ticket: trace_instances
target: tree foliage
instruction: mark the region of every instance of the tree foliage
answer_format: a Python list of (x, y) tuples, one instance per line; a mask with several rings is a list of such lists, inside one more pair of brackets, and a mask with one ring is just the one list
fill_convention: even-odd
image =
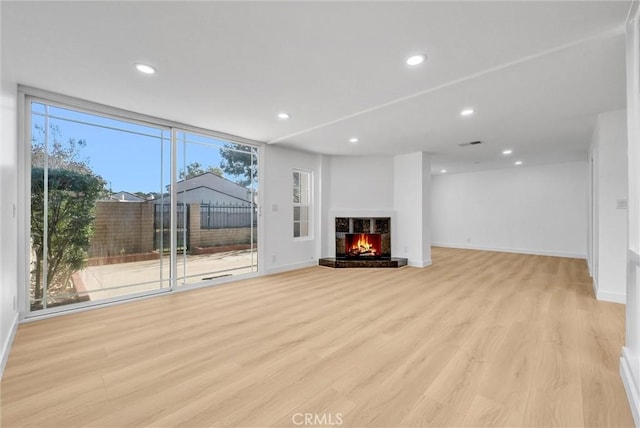
[[(47, 165), (49, 169), (65, 169), (90, 174), (94, 174), (89, 165), (89, 159), (80, 159), (80, 150), (87, 146), (86, 140), (71, 138), (64, 144), (61, 140), (61, 135), (59, 129), (56, 125), (51, 125), (49, 130), (50, 140), (47, 149)], [(35, 131), (32, 139), (31, 162), (32, 165), (44, 168), (45, 160), (44, 128), (38, 125), (34, 125)]]
[[(79, 159), (79, 149), (87, 143), (83, 140), (70, 139), (65, 145), (59, 141), (56, 128), (52, 128), (51, 134), (55, 137), (46, 151), (41, 139), (34, 138), (32, 145), (31, 196), (31, 243), (35, 258), (35, 265), (32, 275), (35, 301), (43, 298), (43, 279), (46, 278), (47, 287), (66, 287), (72, 274), (85, 266), (95, 215), (95, 202), (101, 197), (106, 195), (105, 181), (91, 170), (86, 160)], [(46, 233), (45, 237), (45, 187), (47, 191)], [(45, 256), (47, 261), (45, 273), (44, 268)], [(47, 168), (45, 176), (45, 157)]]
[(226, 143), (220, 153), (222, 158), (220, 166), (225, 173), (239, 178), (238, 182), (241, 186), (246, 187), (252, 183), (257, 181), (257, 165), (254, 160), (255, 152), (255, 148), (248, 149), (247, 146), (231, 143)]
[(209, 166), (205, 168), (198, 162), (193, 162), (185, 166), (187, 170), (181, 170), (179, 174), (179, 179), (188, 179), (193, 177), (199, 175), (210, 172), (221, 177), (223, 176), (224, 172), (220, 167), (213, 166)]

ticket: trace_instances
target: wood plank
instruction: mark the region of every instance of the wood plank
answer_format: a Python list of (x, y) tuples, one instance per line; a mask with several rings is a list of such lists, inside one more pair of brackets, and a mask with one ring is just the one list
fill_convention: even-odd
[(469, 426), (633, 426), (632, 419), (617, 370), (619, 354), (624, 340), (624, 306), (595, 301), (584, 260), (456, 249), (432, 248), (433, 266), (423, 269), (332, 269), (314, 267), (134, 302), (20, 325), (1, 386), (1, 425), (10, 427), (143, 426), (297, 426), (291, 418), (297, 413), (317, 415), (316, 422), (334, 422), (340, 413), (342, 426), (364, 427)]

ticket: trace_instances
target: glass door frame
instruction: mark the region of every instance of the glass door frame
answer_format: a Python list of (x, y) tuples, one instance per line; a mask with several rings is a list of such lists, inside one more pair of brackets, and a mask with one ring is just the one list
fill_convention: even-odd
[[(91, 102), (31, 87), (18, 85), (18, 131), (17, 150), (19, 174), (18, 189), (18, 276), (20, 283), (18, 289), (18, 308), (20, 315), (20, 320), (37, 319), (111, 305), (167, 293), (189, 290), (256, 276), (263, 274), (264, 264), (259, 262), (263, 259), (261, 248), (257, 248), (257, 271), (230, 278), (223, 278), (202, 283), (178, 287), (177, 244), (177, 188), (176, 184), (178, 175), (176, 133), (181, 132), (189, 132), (255, 148), (257, 152), (258, 183), (263, 182), (263, 174), (262, 169), (265, 143), (167, 120)], [(31, 106), (32, 102), (64, 108), (146, 126), (158, 127), (170, 133), (170, 253), (169, 288), (133, 294), (122, 297), (105, 298), (95, 302), (83, 302), (34, 311), (30, 311), (30, 273), (31, 253), (30, 243), (31, 189)], [(257, 226), (258, 242), (264, 237), (261, 212), (263, 192), (258, 192), (257, 208), (258, 212)]]
[[(173, 157), (176, 168), (176, 181), (179, 177), (178, 171), (186, 172), (187, 165), (186, 161), (188, 144), (219, 150), (227, 150), (248, 155), (251, 160), (250, 165), (257, 168), (258, 175), (260, 174), (259, 159), (261, 151), (258, 147), (234, 141), (207, 133), (177, 127), (173, 128), (172, 140), (175, 144), (176, 153)], [(188, 283), (187, 279), (202, 276), (198, 274), (187, 275), (188, 263), (186, 246), (182, 245), (182, 253), (177, 252), (179, 241), (176, 245), (176, 259), (173, 272), (176, 272), (176, 288), (181, 289), (205, 286), (220, 282), (219, 277), (206, 281), (201, 284)], [(256, 241), (253, 236), (258, 235), (261, 228), (259, 224), (254, 224), (254, 219), (258, 220), (261, 216), (255, 216), (253, 208), (250, 212), (250, 231), (249, 236), (251, 256), (250, 263), (251, 272), (239, 275), (248, 276), (259, 271), (260, 262), (255, 245)], [(176, 230), (171, 232), (171, 236), (177, 237), (180, 227), (185, 234), (182, 238), (183, 243), (187, 242), (188, 224), (186, 210), (183, 220), (184, 224), (180, 225), (176, 220)], [(255, 184), (260, 182), (260, 178), (252, 174), (250, 178), (250, 190), (251, 200), (257, 209), (260, 205), (255, 202)], [(221, 147), (216, 146), (215, 142), (230, 143), (249, 147), (250, 151), (244, 151), (233, 148)], [(176, 207), (172, 207), (172, 212), (178, 212), (178, 204), (188, 204), (181, 200), (177, 190), (177, 186), (173, 186), (176, 194), (172, 196), (176, 202)], [(227, 274), (241, 268), (232, 268), (207, 272), (207, 274)], [(210, 142), (197, 141), (193, 138), (202, 138), (215, 140)], [(181, 267), (178, 259), (179, 254), (183, 259)], [(178, 165), (179, 159), (183, 159), (183, 165)]]

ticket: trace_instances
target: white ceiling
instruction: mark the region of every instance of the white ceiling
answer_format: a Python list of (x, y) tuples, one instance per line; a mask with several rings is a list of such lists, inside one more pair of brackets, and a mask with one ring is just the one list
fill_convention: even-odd
[[(12, 81), (129, 110), (266, 142), (331, 155), (395, 154), (424, 151), (432, 153), (434, 172), (444, 168), (451, 172), (507, 167), (517, 158), (529, 164), (585, 159), (597, 113), (625, 107), (624, 24), (631, 1), (482, 2), (116, 2), (2, 2), (2, 74)], [(408, 55), (418, 52), (427, 53), (428, 61), (412, 69), (403, 62)], [(158, 75), (144, 76), (132, 69), (135, 62), (146, 62), (158, 68)], [(458, 114), (463, 107), (474, 107), (478, 113), (464, 119)], [(461, 148), (457, 144), (477, 140), (483, 145)], [(281, 110), (293, 115), (287, 122), (276, 118)], [(508, 160), (499, 153), (507, 147), (515, 151)], [(352, 135), (361, 139), (357, 145), (347, 142)]]

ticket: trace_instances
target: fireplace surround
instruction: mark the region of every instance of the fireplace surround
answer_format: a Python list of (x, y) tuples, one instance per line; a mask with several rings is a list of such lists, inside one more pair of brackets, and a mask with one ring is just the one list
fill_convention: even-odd
[(365, 218), (343, 217), (336, 217), (335, 224), (336, 258), (341, 259), (357, 259), (362, 258), (369, 259), (373, 258), (382, 259), (387, 259), (391, 257), (391, 230), (390, 225), (391, 219), (388, 217), (373, 217)]
[(407, 264), (407, 259), (391, 257), (391, 217), (370, 217), (366, 216), (350, 217), (335, 216), (335, 258), (323, 258), (319, 260), (319, 265), (337, 268), (348, 267), (400, 267)]

